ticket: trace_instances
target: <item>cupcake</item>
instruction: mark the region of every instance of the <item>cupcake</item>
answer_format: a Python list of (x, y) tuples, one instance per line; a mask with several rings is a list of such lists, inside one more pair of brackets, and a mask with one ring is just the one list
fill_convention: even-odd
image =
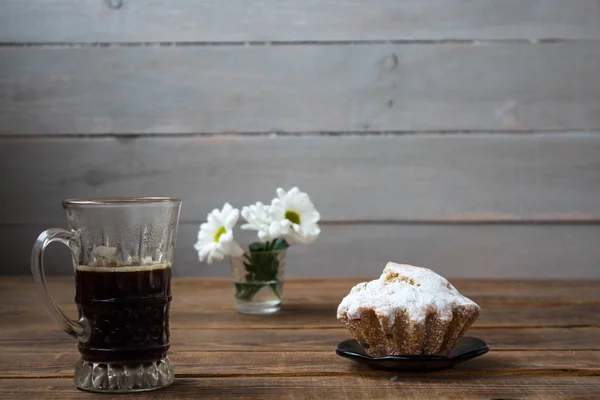
[(337, 310), (337, 318), (343, 322), (355, 338), (370, 356), (377, 357), (392, 355), (448, 355), (459, 339), (480, 314), (480, 307), (474, 302), (459, 293), (446, 279), (429, 269), (389, 262), (378, 280), (357, 284), (342, 301)]

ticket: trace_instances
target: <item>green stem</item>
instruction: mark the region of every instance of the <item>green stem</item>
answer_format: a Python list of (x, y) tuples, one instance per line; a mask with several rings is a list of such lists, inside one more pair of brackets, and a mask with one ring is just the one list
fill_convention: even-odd
[(241, 300), (246, 301), (252, 301), (253, 297), (267, 284), (280, 302), (281, 300), (281, 294), (277, 291), (279, 268), (279, 254), (290, 246), (283, 238), (277, 238), (272, 241), (266, 242), (258, 242), (252, 243), (249, 247), (249, 252), (244, 254), (243, 259), (243, 264), (246, 270), (245, 282), (235, 284), (236, 288), (236, 297)]
[[(264, 284), (252, 283), (236, 283), (236, 298), (243, 301), (251, 301), (254, 296), (265, 286), (268, 286)], [(277, 289), (278, 282), (274, 283), (269, 283), (268, 285), (273, 293), (280, 302), (281, 300), (281, 295)]]
[(236, 298), (243, 301), (251, 301), (254, 296), (261, 290), (264, 285), (257, 284), (239, 283), (235, 283), (236, 293)]
[(277, 288), (277, 283), (272, 283), (268, 285), (271, 287), (271, 288), (273, 292), (279, 301), (281, 301), (281, 295), (278, 293)]

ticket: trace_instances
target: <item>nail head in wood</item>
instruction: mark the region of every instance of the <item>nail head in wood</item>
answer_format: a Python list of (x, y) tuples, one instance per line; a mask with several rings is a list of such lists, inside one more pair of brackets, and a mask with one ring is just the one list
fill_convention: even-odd
[(109, 8), (116, 10), (122, 8), (124, 3), (123, 4), (123, 0), (105, 0), (105, 1)]

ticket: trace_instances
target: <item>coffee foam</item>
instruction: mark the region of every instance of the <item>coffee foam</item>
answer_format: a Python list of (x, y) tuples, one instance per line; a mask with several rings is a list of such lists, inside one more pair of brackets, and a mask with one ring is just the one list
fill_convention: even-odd
[(78, 265), (74, 268), (78, 271), (95, 272), (105, 273), (112, 272), (138, 272), (158, 270), (164, 269), (173, 267), (171, 263), (165, 263), (163, 264), (145, 265), (141, 266), (127, 265), (121, 265), (115, 266), (115, 264), (111, 264), (110, 266), (100, 266)]

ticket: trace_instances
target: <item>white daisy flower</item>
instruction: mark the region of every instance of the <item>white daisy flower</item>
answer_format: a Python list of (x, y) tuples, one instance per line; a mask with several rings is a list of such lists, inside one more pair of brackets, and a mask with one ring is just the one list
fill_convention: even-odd
[(289, 230), (290, 222), (287, 220), (276, 221), (271, 217), (270, 206), (265, 205), (261, 202), (257, 202), (256, 204), (243, 207), (241, 213), (242, 217), (248, 222), (240, 227), (245, 230), (254, 230), (258, 232), (258, 236), (261, 241), (270, 241), (281, 236)]
[(278, 198), (273, 199), (270, 208), (270, 214), (274, 221), (289, 221), (289, 225), (286, 232), (282, 236), (291, 243), (302, 243), (306, 244), (311, 243), (317, 238), (320, 233), (320, 229), (317, 223), (320, 219), (320, 215), (306, 193), (300, 191), (297, 187), (294, 187), (288, 192), (280, 188), (277, 189)]
[(198, 256), (201, 263), (205, 258), (210, 265), (213, 261), (222, 261), (225, 256), (240, 256), (244, 253), (242, 249), (234, 240), (233, 233), (233, 229), (239, 218), (239, 210), (234, 208), (227, 202), (221, 210), (215, 209), (207, 215), (207, 222), (202, 224), (198, 233), (198, 240), (194, 247), (198, 252)]

